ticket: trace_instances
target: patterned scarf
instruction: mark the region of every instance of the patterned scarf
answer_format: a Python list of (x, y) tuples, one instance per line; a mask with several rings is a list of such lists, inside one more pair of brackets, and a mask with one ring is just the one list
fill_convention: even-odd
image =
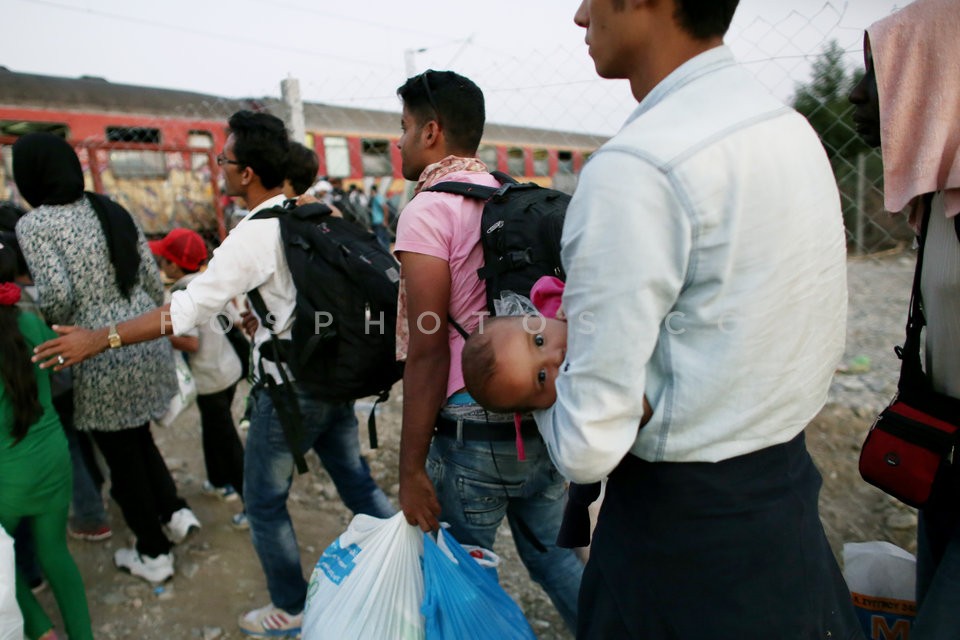
[(442, 178), (451, 173), (465, 171), (485, 172), (488, 170), (485, 164), (477, 158), (467, 158), (450, 155), (435, 163), (428, 165), (423, 171), (415, 187), (414, 193), (417, 194), (423, 189), (434, 185), (441, 181)]

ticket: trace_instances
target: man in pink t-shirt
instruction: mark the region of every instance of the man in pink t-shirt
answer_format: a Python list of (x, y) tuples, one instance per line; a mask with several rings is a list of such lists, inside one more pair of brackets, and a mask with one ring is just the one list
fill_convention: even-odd
[(465, 391), (460, 361), (465, 335), (476, 328), (485, 310), (485, 286), (476, 273), (483, 263), (480, 235), (481, 201), (423, 189), (448, 180), (491, 186), (500, 186), (476, 157), (485, 119), (483, 94), (471, 80), (452, 72), (427, 71), (409, 79), (397, 91), (403, 103), (399, 147), (405, 179), (417, 182), (416, 194), (399, 219), (395, 249), (402, 266), (398, 350), (406, 355), (402, 433), (400, 451), (400, 505), (408, 521), (426, 531), (438, 529), (440, 519), (450, 524), (450, 532), (461, 543), (493, 549), (497, 529), (505, 516), (509, 521), (518, 550), (533, 579), (543, 586), (571, 631), (576, 628), (577, 600), (583, 565), (572, 551), (555, 546), (563, 511), (565, 482), (553, 465), (531, 417), (520, 426), (526, 460), (518, 461), (514, 415), (485, 412)]

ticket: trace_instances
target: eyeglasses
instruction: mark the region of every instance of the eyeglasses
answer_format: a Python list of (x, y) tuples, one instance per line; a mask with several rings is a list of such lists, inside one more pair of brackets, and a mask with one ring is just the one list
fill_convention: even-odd
[(240, 166), (243, 164), (239, 161), (228, 159), (222, 152), (216, 156), (216, 161), (218, 166), (222, 166), (225, 164), (231, 164)]
[(433, 93), (430, 88), (429, 77), (431, 70), (427, 70), (420, 74), (420, 81), (424, 88), (426, 97), (429, 104), (436, 115), (437, 124), (442, 126), (441, 115), (434, 98)]

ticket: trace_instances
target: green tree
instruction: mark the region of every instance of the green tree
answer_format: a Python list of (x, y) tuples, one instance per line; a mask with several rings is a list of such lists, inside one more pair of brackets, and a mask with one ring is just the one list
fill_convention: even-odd
[(793, 107), (806, 118), (817, 133), (829, 157), (839, 189), (844, 217), (852, 249), (858, 252), (870, 252), (893, 246), (897, 239), (895, 231), (890, 228), (890, 219), (883, 211), (882, 186), (882, 166), (880, 154), (863, 143), (853, 124), (853, 106), (849, 101), (850, 90), (864, 77), (861, 67), (849, 73), (844, 60), (845, 52), (836, 41), (829, 41), (813, 63), (810, 82), (797, 86), (792, 102)]
[(862, 69), (848, 75), (844, 59), (845, 52), (835, 40), (831, 40), (812, 64), (812, 78), (809, 83), (798, 85), (793, 100), (793, 108), (806, 117), (819, 136), (832, 162), (841, 158), (851, 161), (859, 154), (868, 150), (855, 131), (852, 120), (853, 108), (848, 99), (849, 93), (863, 75)]

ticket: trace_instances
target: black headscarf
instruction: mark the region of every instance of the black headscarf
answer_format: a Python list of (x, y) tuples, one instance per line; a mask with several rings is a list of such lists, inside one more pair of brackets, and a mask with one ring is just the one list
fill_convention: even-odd
[(129, 213), (122, 206), (102, 195), (83, 191), (84, 181), (81, 164), (73, 148), (61, 137), (48, 133), (31, 133), (19, 138), (13, 146), (13, 169), (15, 182), (20, 193), (32, 206), (71, 204), (86, 195), (100, 222), (108, 246), (110, 258), (116, 274), (117, 284), (123, 296), (129, 298), (130, 293), (137, 280), (140, 262), (139, 241), (136, 227)]

